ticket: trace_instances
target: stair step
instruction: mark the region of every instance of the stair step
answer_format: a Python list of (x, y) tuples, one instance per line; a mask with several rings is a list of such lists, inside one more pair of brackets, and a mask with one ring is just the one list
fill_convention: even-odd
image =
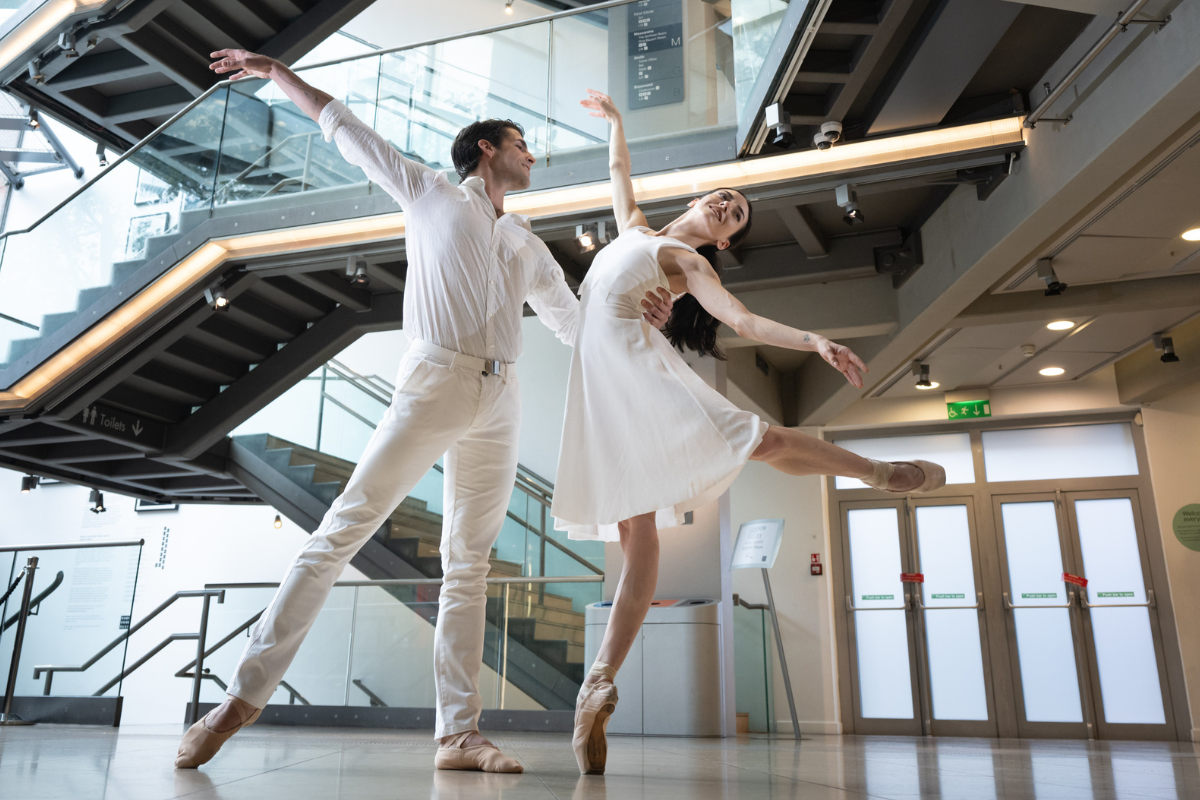
[(109, 293), (114, 288), (110, 285), (104, 285), (106, 286), (92, 287), (81, 290), (78, 294), (76, 308), (80, 310), (86, 309)]
[(135, 260), (119, 262), (113, 264), (112, 280), (111, 282), (113, 286), (118, 285), (141, 269), (146, 264), (146, 259), (139, 259)]
[(540, 620), (535, 621), (534, 635), (536, 639), (555, 640), (564, 640), (571, 644), (583, 644), (585, 631), (583, 626), (567, 626), (547, 623)]
[(283, 471), (289, 480), (307, 490), (310, 490), (313, 482), (313, 477), (314, 467), (311, 465), (290, 465)]
[(72, 311), (60, 313), (45, 315), (42, 320), (39, 333), (41, 337), (46, 337), (53, 333), (74, 319), (78, 316), (78, 311)]

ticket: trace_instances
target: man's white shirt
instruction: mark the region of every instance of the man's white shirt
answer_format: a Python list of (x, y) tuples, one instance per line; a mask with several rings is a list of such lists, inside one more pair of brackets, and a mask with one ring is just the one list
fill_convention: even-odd
[(508, 212), (498, 218), (480, 177), (472, 177), (454, 186), (443, 173), (402, 156), (385, 138), (361, 121), (342, 103), (333, 99), (322, 111), (318, 120), (325, 139), (336, 143), (345, 159), (356, 166), (397, 201), (405, 213), (407, 264), (403, 329), (411, 337), (471, 356), (512, 364), (522, 352), (521, 314), (527, 301), (542, 321), (566, 344), (573, 345), (580, 304), (546, 245), (532, 232), (528, 217)]

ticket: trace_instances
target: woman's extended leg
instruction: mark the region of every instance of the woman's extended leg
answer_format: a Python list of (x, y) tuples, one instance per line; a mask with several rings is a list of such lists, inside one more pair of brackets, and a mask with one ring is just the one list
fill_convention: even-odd
[[(849, 451), (796, 430), (771, 425), (751, 458), (768, 464), (778, 470), (791, 475), (833, 475), (864, 479), (876, 474), (880, 463), (855, 454)], [(882, 476), (886, 481), (886, 489), (895, 492), (907, 492), (915, 490), (927, 481), (922, 467), (910, 462), (893, 462), (890, 476)]]
[(574, 749), (581, 772), (595, 774), (604, 773), (606, 761), (605, 727), (617, 703), (617, 692), (613, 682), (617, 671), (628, 655), (652, 602), (657, 583), (659, 554), (659, 543), (654, 513), (649, 513), (621, 522), (619, 528), (624, 562), (606, 630), (595, 661), (585, 678), (578, 697), (575, 719)]

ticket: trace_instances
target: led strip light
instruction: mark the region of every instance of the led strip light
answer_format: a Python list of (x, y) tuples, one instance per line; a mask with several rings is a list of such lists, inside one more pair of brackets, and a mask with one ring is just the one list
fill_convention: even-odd
[[(184, 293), (199, 286), (227, 260), (326, 247), (350, 245), (404, 236), (405, 214), (400, 213), (213, 240), (205, 244), (7, 390), (0, 392), (0, 411), (20, 411), (145, 319)], [(816, 149), (635, 178), (632, 183), (639, 203), (700, 195), (720, 187), (741, 188), (1023, 143), (1022, 117), (1013, 118), (843, 144), (823, 152)], [(611, 182), (518, 194), (506, 200), (506, 210), (539, 218), (608, 209), (612, 201)]]

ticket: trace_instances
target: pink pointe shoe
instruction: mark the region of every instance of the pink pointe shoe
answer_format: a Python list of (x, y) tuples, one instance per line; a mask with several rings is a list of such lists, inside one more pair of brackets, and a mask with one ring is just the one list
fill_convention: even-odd
[(588, 675), (599, 675), (598, 679), (590, 685), (585, 682), (577, 700), (573, 741), (573, 747), (581, 774), (603, 774), (606, 767), (607, 750), (606, 729), (608, 721), (615, 709), (618, 699), (616, 687), (612, 683), (616, 670), (606, 664), (596, 661)]
[[(211, 711), (190, 727), (181, 742), (174, 765), (176, 769), (194, 769), (212, 759), (228, 739), (243, 728), (252, 724), (261, 716), (262, 709), (253, 709), (251, 713), (242, 718), (240, 722), (227, 730), (217, 731), (208, 726), (208, 717)], [(236, 703), (232, 707), (239, 717), (242, 713)]]
[[(944, 468), (938, 464), (924, 460), (918, 460), (895, 462), (888, 462), (868, 459), (872, 466), (872, 472), (860, 479), (870, 487), (893, 493), (927, 493), (943, 487), (946, 483), (946, 477)], [(920, 469), (923, 475), (923, 480), (917, 487), (905, 490), (892, 489), (888, 487), (896, 467), (902, 464), (909, 465)]]

